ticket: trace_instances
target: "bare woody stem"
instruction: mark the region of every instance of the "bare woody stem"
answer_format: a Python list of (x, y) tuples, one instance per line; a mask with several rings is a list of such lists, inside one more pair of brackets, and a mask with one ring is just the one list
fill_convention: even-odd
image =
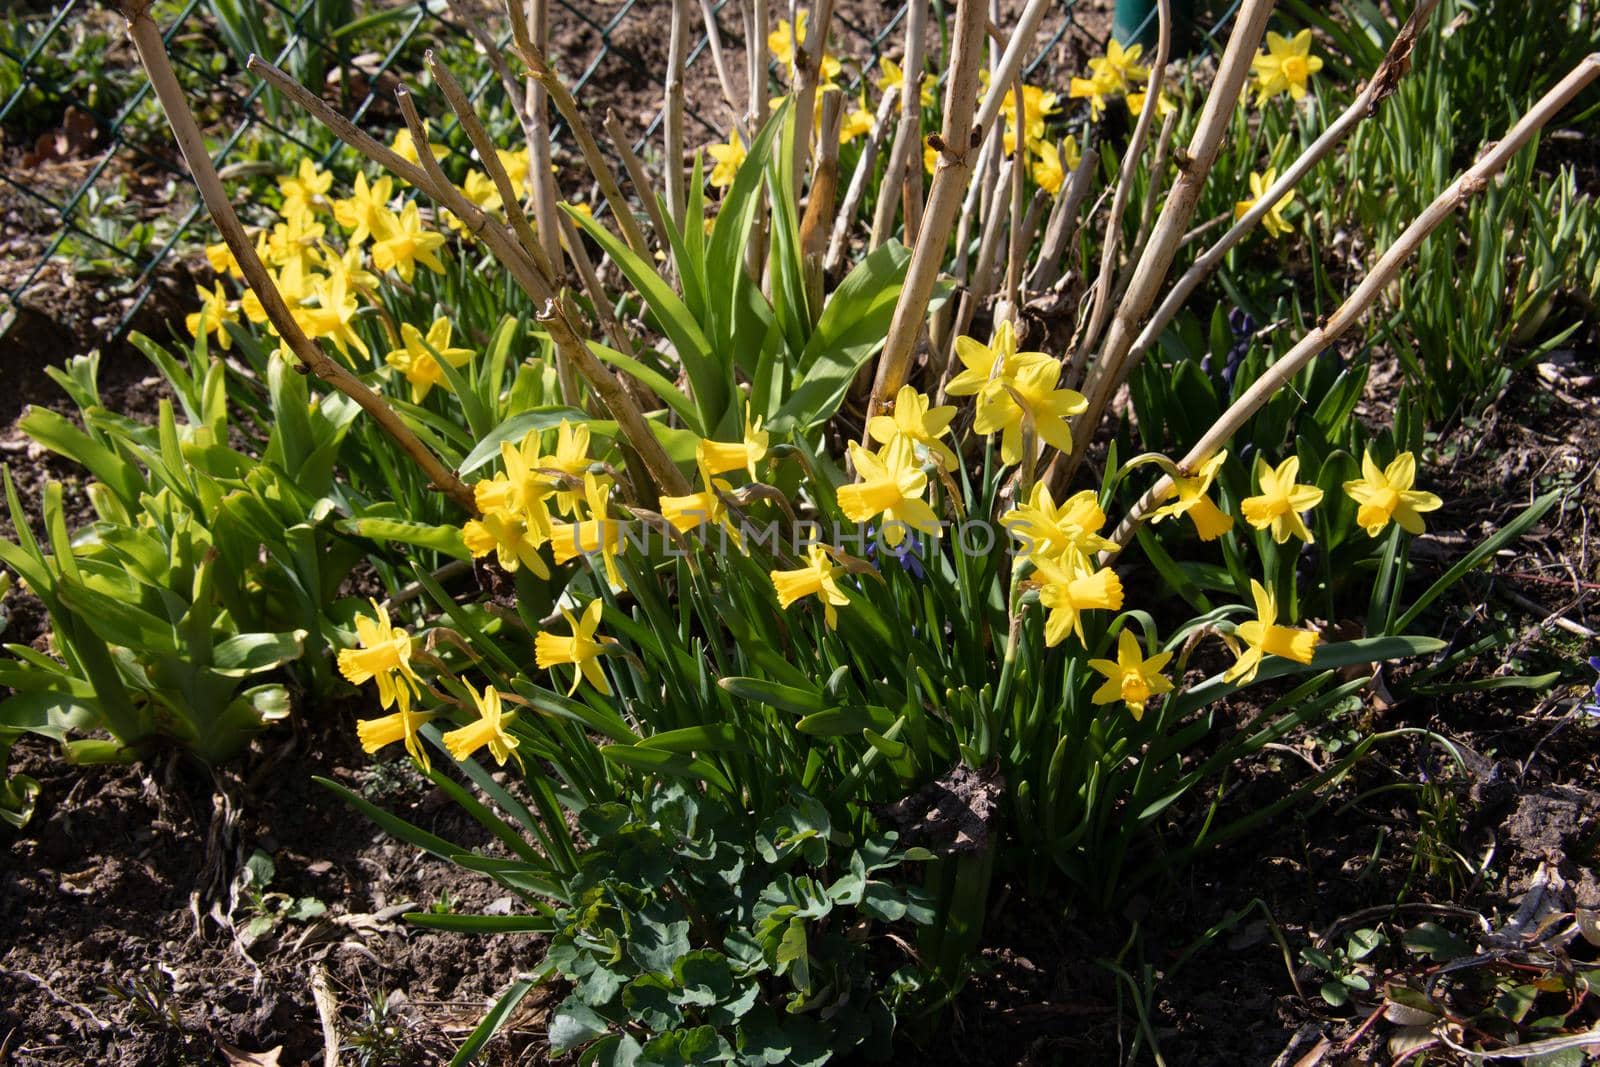
[[(928, 0), (909, 0), (906, 22), (906, 42), (903, 55), (903, 83), (898, 94), (900, 119), (888, 155), (884, 179), (880, 187), (869, 239), (869, 251), (874, 250), (888, 238), (896, 209), (902, 199), (898, 192), (907, 181), (910, 167), (921, 165), (920, 160), (912, 162), (913, 146), (920, 143), (921, 119), (921, 86), (925, 67), (924, 57)], [(897, 94), (885, 94), (889, 99)], [(908, 236), (913, 227), (907, 226)]]
[(834, 6), (833, 0), (816, 0), (807, 34), (814, 47), (807, 48), (800, 43), (798, 25), (793, 26), (795, 63), (795, 106), (796, 118), (792, 128), (791, 155), (795, 196), (798, 200), (810, 163), (811, 143), (813, 135), (816, 99), (821, 80), (821, 69), (825, 59)]
[(879, 414), (887, 397), (893, 396), (908, 377), (914, 344), (924, 325), (928, 304), (973, 165), (977, 145), (972, 124), (987, 18), (984, 0), (957, 0), (951, 74), (947, 84), (938, 162), (927, 206), (877, 369), (867, 416)]
[(121, 6), (129, 32), (207, 208), (251, 289), (255, 292), (275, 329), (306, 370), (352, 399), (377, 422), (437, 488), (469, 514), (477, 515), (473, 493), (405, 424), (386, 402), (343, 366), (330, 358), (301, 330), (257, 254), (234, 210), (171, 66), (160, 31), (148, 13), (149, 3), (131, 0)]
[(1244, 0), (1218, 67), (1216, 78), (1185, 154), (1179, 158), (1179, 174), (1161, 211), (1150, 239), (1133, 272), (1128, 289), (1117, 308), (1084, 389), (1089, 405), (1074, 425), (1074, 447), (1071, 455), (1057, 455), (1046, 475), (1047, 484), (1061, 486), (1070, 481), (1119, 381), (1138, 324), (1150, 309), (1174, 259), (1215, 159), (1263, 36), (1274, 0)]
[[(560, 259), (558, 194), (553, 170), (548, 94), (539, 80), (530, 74), (526, 80), (525, 107), (528, 113), (531, 130), (529, 153), (533, 208), (540, 240), (547, 260), (554, 262)], [(529, 36), (536, 46), (543, 48), (547, 45), (549, 32), (549, 0), (507, 0), (508, 5), (525, 4)]]
[[(663, 130), (663, 145), (665, 158), (664, 177), (668, 211), (676, 227), (681, 230), (691, 223), (686, 218), (687, 205), (684, 173), (685, 146), (684, 133), (685, 91), (683, 79), (689, 51), (689, 17), (688, 0), (671, 0)], [(640, 255), (647, 254), (635, 248)]]
[(1423, 27), (1437, 5), (1439, 0), (1421, 0), (1395, 38), (1382, 64), (1344, 112), (1303, 152), (1217, 243), (1204, 253), (1181, 276), (1135, 339), (1129, 354), (1130, 368), (1148, 349), (1197, 288), (1220, 265), (1227, 253), (1257, 226), (1263, 217), (1353, 130), (1359, 122), (1377, 113), (1378, 105), (1397, 89), (1400, 78), (1409, 70), (1411, 53)]
[[(1569, 102), (1600, 76), (1600, 52), (1588, 55), (1521, 118), (1468, 169), (1430, 203), (1385, 252), (1356, 289), (1323, 324), (1315, 328), (1257, 379), (1219, 418), (1177, 466), (1183, 471), (1190, 471), (1221, 448), (1270, 397), (1291, 380), (1312, 359), (1354, 326), (1396, 277), (1425, 239), (1471, 197), (1478, 194)], [(1170, 478), (1164, 477), (1137, 501), (1113, 537), (1124, 548), (1145, 517), (1171, 488)]]
[(1068, 386), (1075, 386), (1079, 380), (1090, 351), (1099, 340), (1110, 306), (1122, 231), (1122, 220), (1153, 120), (1159, 106), (1171, 39), (1171, 0), (1158, 0), (1158, 43), (1155, 61), (1151, 68), (1144, 102), (1131, 140), (1124, 154), (1117, 184), (1103, 239), (1101, 261), (1094, 289), (1093, 306), (1088, 326), (1072, 359), (1066, 375)]
[(543, 87), (577, 140), (586, 165), (594, 176), (607, 203), (616, 218), (624, 240), (635, 254), (650, 262), (651, 255), (646, 239), (618, 185), (614, 174), (576, 101), (531, 36), (516, 0), (508, 0), (507, 10), (511, 17), (515, 46), (533, 76)]

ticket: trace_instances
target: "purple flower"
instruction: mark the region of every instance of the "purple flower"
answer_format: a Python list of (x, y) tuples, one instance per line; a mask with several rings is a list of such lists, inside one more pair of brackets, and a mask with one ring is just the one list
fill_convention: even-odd
[[(925, 572), (919, 555), (920, 537), (911, 533), (903, 539), (898, 546), (889, 547), (888, 552), (893, 555), (902, 570), (910, 574), (918, 581), (925, 579)], [(865, 557), (876, 567), (878, 566), (877, 554), (881, 543), (876, 527), (869, 527), (867, 532), (868, 540)]]
[(1591, 668), (1596, 671), (1597, 677), (1591, 689), (1592, 699), (1587, 703), (1579, 705), (1578, 711), (1591, 718), (1600, 718), (1600, 656), (1589, 657), (1588, 662)]

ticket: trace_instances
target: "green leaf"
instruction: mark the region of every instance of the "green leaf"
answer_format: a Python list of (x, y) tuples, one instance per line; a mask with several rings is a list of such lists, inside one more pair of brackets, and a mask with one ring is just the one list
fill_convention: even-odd
[(689, 379), (701, 425), (715, 425), (726, 407), (732, 378), (730, 366), (714, 352), (709, 340), (686, 306), (661, 277), (654, 264), (641, 259), (596, 219), (563, 204), (563, 210), (597, 242), (638, 291), (662, 331), (672, 343)]
[(809, 714), (821, 711), (825, 706), (825, 696), (818, 691), (798, 688), (751, 677), (729, 676), (719, 679), (718, 683), (721, 688), (737, 697), (799, 714)]
[(586, 412), (570, 407), (551, 406), (518, 413), (501, 422), (495, 429), (477, 443), (462, 462), (458, 473), (463, 476), (500, 457), (500, 445), (504, 442), (519, 443), (531, 431), (542, 431), (555, 428), (565, 419), (575, 425), (591, 421)]
[(659, 749), (672, 752), (719, 751), (750, 752), (741, 730), (731, 723), (719, 723), (670, 730), (652, 735), (639, 742), (637, 747)]
[(551, 932), (554, 928), (554, 922), (549, 917), (540, 915), (498, 915), (417, 913), (413, 912), (402, 915), (406, 921), (420, 927), (451, 932), (486, 934), (516, 932)]
[(1479, 544), (1441, 576), (1390, 628), (1391, 633), (1403, 633), (1425, 608), (1469, 572), (1504, 546), (1516, 540), (1545, 514), (1562, 497), (1562, 491), (1555, 490), (1540, 497), (1512, 521)]
[(307, 631), (297, 630), (291, 632), (239, 634), (218, 643), (213, 650), (212, 665), (220, 671), (236, 672), (239, 676), (271, 669), (298, 658), (302, 653)]
[(629, 374), (647, 387), (686, 423), (688, 427), (701, 436), (706, 436), (707, 430), (692, 401), (667, 378), (634, 358), (596, 341), (589, 341), (588, 346), (598, 359)]
[(880, 348), (885, 341), (910, 258), (907, 248), (891, 239), (860, 261), (830, 297), (798, 360), (799, 380), (771, 423), (776, 430), (803, 432), (831, 418), (860, 369)]
[(601, 755), (612, 762), (648, 773), (706, 781), (727, 792), (733, 792), (735, 788), (719, 768), (703, 759), (692, 759), (679, 752), (666, 751), (658, 748), (648, 748), (641, 745), (607, 745), (600, 749)]
[(505, 992), (463, 1043), (450, 1062), (450, 1067), (462, 1067), (471, 1063), (479, 1051), (497, 1032), (525, 996), (534, 986), (534, 982), (525, 979), (514, 982)]
[(441, 525), (405, 520), (372, 517), (341, 520), (337, 525), (340, 530), (377, 541), (397, 542), (427, 548), (455, 559), (470, 559), (470, 553), (464, 543), (461, 528), (453, 525)]
[(334, 792), (355, 808), (365, 814), (391, 835), (439, 858), (452, 862), (464, 851), (457, 846), (378, 807), (343, 785), (321, 776), (313, 776), (313, 780)]

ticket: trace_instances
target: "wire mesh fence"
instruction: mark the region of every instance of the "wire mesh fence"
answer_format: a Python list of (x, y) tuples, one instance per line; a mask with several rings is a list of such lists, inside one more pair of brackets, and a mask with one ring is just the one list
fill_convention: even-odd
[[(0, 181), (0, 334), (21, 307), (51, 316), (51, 295), (65, 286), (92, 289), (97, 310), (93, 332), (102, 340), (120, 335), (144, 305), (163, 269), (206, 237), (210, 228), (115, 12), (99, 0), (65, 0), (50, 9), (0, 14), (0, 124), (6, 161)], [(379, 131), (402, 128), (392, 92), (420, 72), (422, 51), (435, 48), (459, 71), (473, 99), (505, 91), (481, 44), (509, 51), (509, 30), (492, 15), (490, 0), (160, 0), (153, 9), (180, 78), (194, 101), (225, 177), (278, 174), (291, 156), (333, 157), (339, 147), (242, 67), (253, 50), (315, 87), (360, 124)], [(649, 159), (662, 123), (670, 0), (552, 0), (551, 52), (580, 102), (594, 111), (615, 110)], [(743, 22), (735, 0), (696, 6), (699, 16), (684, 78), (689, 90), (686, 138), (691, 145), (722, 139), (733, 116), (716, 85), (706, 21), (714, 18), (722, 45), (736, 56), (744, 55)], [(846, 92), (869, 80), (878, 56), (900, 52), (907, 7), (869, 0), (853, 0), (837, 8), (829, 47), (846, 60)], [(1110, 16), (1083, 0), (1063, 0), (1045, 19), (1027, 74), (1065, 90), (1068, 73), (1105, 37)], [(1212, 19), (1203, 43), (1216, 44), (1232, 7)], [(935, 0), (932, 23), (939, 31), (954, 5)], [(558, 157), (569, 150), (558, 122), (552, 129)], [(439, 123), (447, 139), (454, 123)]]

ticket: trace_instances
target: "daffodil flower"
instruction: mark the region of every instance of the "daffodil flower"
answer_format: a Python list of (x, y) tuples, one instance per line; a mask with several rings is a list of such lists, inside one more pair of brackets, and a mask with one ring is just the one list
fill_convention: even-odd
[(445, 747), (458, 762), (467, 760), (482, 747), (487, 746), (498, 764), (503, 765), (514, 754), (520, 740), (508, 732), (508, 728), (514, 720), (516, 711), (504, 712), (500, 692), (491, 686), (486, 686), (481, 694), (469, 685), (468, 691), (479, 717), (476, 721), (445, 733), (441, 738)]
[[(414, 165), (420, 165), (420, 158), (413, 139), (409, 129), (401, 129), (390, 145), (391, 150), (401, 157)], [(439, 160), (450, 154), (446, 146), (430, 142), (428, 147), (435, 160)]]
[[(462, 528), (463, 542), (474, 558), (481, 558), (493, 552), (501, 568), (512, 574), (524, 565), (541, 580), (549, 578), (550, 572), (538, 550), (545, 539), (538, 530), (532, 528), (521, 513), (509, 511), (496, 511), (483, 514), (481, 518), (469, 520)], [(559, 545), (552, 534), (552, 543)], [(557, 563), (562, 562), (557, 551)]]
[(452, 326), (448, 319), (441, 317), (434, 320), (425, 335), (410, 323), (401, 323), (402, 348), (386, 353), (386, 363), (404, 375), (411, 386), (411, 402), (420, 404), (435, 386), (441, 386), (449, 392), (452, 388), (439, 363), (441, 358), (453, 368), (463, 368), (475, 354), (470, 349), (451, 347)]
[(489, 479), (481, 479), (473, 485), (475, 502), (481, 512), (507, 511), (519, 513), (535, 533), (545, 540), (553, 535), (546, 501), (555, 491), (554, 483), (543, 470), (545, 458), (540, 455), (540, 443), (538, 431), (531, 431), (516, 447), (510, 442), (502, 442), (500, 451), (505, 471)]
[(211, 292), (197, 286), (196, 290), (202, 301), (201, 309), (186, 316), (185, 324), (188, 331), (196, 340), (209, 333), (215, 333), (218, 347), (227, 352), (232, 346), (232, 337), (226, 328), (226, 324), (239, 322), (238, 312), (231, 307), (220, 281), (216, 281)]
[(295, 175), (288, 177), (277, 177), (277, 184), (283, 196), (283, 206), (280, 213), (286, 218), (312, 212), (327, 206), (326, 195), (331, 188), (333, 175), (329, 172), (320, 171), (310, 158), (301, 158)]
[(1107, 99), (1128, 94), (1134, 85), (1147, 81), (1149, 76), (1148, 68), (1138, 63), (1142, 55), (1142, 45), (1135, 44), (1125, 49), (1114, 39), (1108, 42), (1106, 55), (1088, 59), (1090, 78), (1072, 77), (1068, 95), (1073, 98), (1085, 98), (1090, 101), (1092, 117), (1097, 118), (1103, 111)]
[(1247, 522), (1258, 530), (1270, 529), (1275, 543), (1283, 544), (1292, 534), (1308, 544), (1315, 540), (1300, 515), (1321, 503), (1324, 495), (1322, 490), (1313, 485), (1297, 484), (1300, 460), (1293, 456), (1284, 460), (1275, 470), (1258, 454), (1256, 458), (1255, 471), (1261, 494), (1241, 500), (1241, 510)]
[(770, 439), (768, 432), (762, 428), (762, 419), (758, 416), (752, 421), (747, 420), (741, 441), (736, 443), (712, 441), (704, 438), (698, 443), (696, 453), (698, 465), (706, 477), (741, 469), (745, 470), (753, 481), (758, 480), (756, 467), (767, 454)]
[(411, 636), (403, 629), (392, 625), (386, 609), (373, 598), (374, 618), (359, 613), (354, 620), (359, 647), (340, 651), (337, 658), (338, 668), (347, 681), (359, 686), (373, 680), (377, 685), (381, 707), (386, 709), (397, 704), (402, 711), (410, 709), (412, 699), (420, 693), (420, 679), (410, 664)]
[(1091, 490), (1079, 491), (1057, 507), (1047, 486), (1042, 481), (1034, 484), (1028, 501), (1002, 516), (1001, 522), (1022, 545), (1023, 555), (1036, 562), (1040, 560), (1059, 562), (1085, 561), (1092, 553), (1117, 549), (1116, 543), (1098, 534), (1107, 519), (1099, 504), (1097, 494)]
[(1087, 399), (1074, 390), (1056, 388), (1061, 370), (1060, 364), (1052, 360), (1048, 363), (1025, 367), (1013, 378), (996, 380), (977, 400), (973, 427), (975, 432), (986, 435), (1002, 433), (1001, 458), (1005, 464), (1017, 464), (1022, 458), (1024, 429), (1030, 423), (1035, 435), (1043, 442), (1063, 452), (1072, 450), (1072, 436), (1066, 419), (1087, 409)]
[(512, 186), (522, 196), (527, 196), (531, 190), (531, 152), (527, 149), (516, 151), (497, 149), (496, 155)]
[[(900, 66), (886, 56), (880, 56), (878, 63), (881, 72), (876, 82), (877, 89), (885, 93), (894, 92), (898, 93), (903, 91), (905, 75)], [(927, 108), (933, 106), (935, 101), (934, 91), (929, 79), (924, 77), (919, 84), (919, 99), (921, 107)]]
[(602, 652), (611, 639), (595, 634), (603, 612), (602, 600), (591, 600), (579, 620), (563, 608), (562, 613), (571, 631), (570, 636), (543, 631), (538, 632), (535, 639), (536, 664), (541, 670), (548, 670), (556, 665), (576, 664), (572, 685), (568, 691), (569, 695), (575, 692), (581, 678), (586, 679), (601, 695), (610, 695), (611, 690), (599, 663)]
[(591, 516), (586, 520), (574, 523), (557, 523), (552, 526), (551, 545), (557, 565), (565, 564), (580, 555), (601, 554), (609, 583), (613, 589), (623, 589), (624, 585), (616, 560), (622, 541), (622, 523), (607, 516), (611, 486), (609, 481), (601, 482), (591, 471), (583, 474), (585, 499)]
[(841, 119), (839, 137), (841, 146), (848, 143), (858, 137), (869, 134), (873, 126), (875, 117), (873, 113), (866, 105), (865, 91), (863, 90), (858, 99), (856, 107), (851, 110)]
[(1082, 613), (1088, 610), (1120, 610), (1123, 603), (1123, 588), (1117, 575), (1110, 568), (1094, 569), (1085, 561), (1073, 560), (1064, 564), (1036, 558), (1034, 562), (1040, 589), (1040, 604), (1049, 611), (1045, 625), (1046, 644), (1050, 647), (1057, 645), (1070, 633), (1075, 634), (1081, 644), (1084, 640)]
[(1064, 184), (1068, 173), (1076, 169), (1081, 160), (1074, 136), (1069, 135), (1063, 140), (1061, 148), (1049, 141), (1042, 141), (1038, 146), (1038, 158), (1032, 163), (1031, 174), (1036, 184), (1052, 197), (1058, 196)]
[(215, 272), (219, 274), (225, 273), (240, 281), (243, 277), (242, 269), (225, 241), (205, 246), (204, 251), (208, 263)]
[(418, 712), (403, 708), (395, 712), (372, 719), (357, 720), (358, 739), (365, 753), (372, 754), (397, 741), (403, 741), (409, 754), (425, 769), (431, 766), (426, 750), (418, 734), (419, 727), (436, 716), (431, 712)]
[(709, 145), (706, 150), (715, 163), (708, 180), (712, 188), (726, 188), (732, 185), (747, 155), (747, 151), (740, 136), (736, 130), (730, 130), (727, 142)]
[(848, 447), (859, 479), (856, 483), (838, 488), (837, 500), (841, 510), (852, 522), (865, 523), (880, 515), (884, 517), (881, 536), (890, 547), (898, 546), (909, 529), (932, 533), (938, 530), (938, 517), (922, 498), (927, 486), (927, 476), (917, 464), (911, 440), (900, 438), (876, 455), (852, 441)]
[(1150, 516), (1152, 524), (1171, 516), (1188, 515), (1195, 527), (1197, 533), (1203, 541), (1214, 540), (1231, 530), (1234, 519), (1219, 508), (1209, 497), (1209, 490), (1228, 454), (1223, 449), (1202, 463), (1192, 475), (1182, 475), (1172, 463), (1163, 459), (1157, 460), (1172, 480), (1172, 484), (1165, 496), (1177, 498), (1153, 510)]
[[(580, 423), (575, 426), (564, 418), (558, 428), (556, 449), (553, 453), (542, 457), (541, 466), (565, 476), (580, 483), (591, 462), (589, 454), (591, 435), (588, 424)], [(558, 491), (556, 498), (558, 512), (576, 518), (578, 514), (578, 505), (583, 499), (583, 492), (577, 488)]]
[(1369, 451), (1364, 451), (1362, 465), (1363, 478), (1344, 483), (1344, 490), (1359, 506), (1357, 521), (1371, 537), (1376, 537), (1391, 520), (1410, 534), (1419, 535), (1426, 531), (1421, 514), (1442, 508), (1442, 499), (1433, 493), (1414, 489), (1416, 470), (1415, 458), (1410, 451), (1402, 452), (1383, 470), (1378, 469)]
[(836, 607), (849, 605), (849, 598), (839, 587), (837, 579), (846, 570), (835, 563), (825, 547), (819, 544), (807, 545), (806, 566), (785, 570), (773, 569), (770, 574), (781, 608), (787, 609), (798, 600), (815, 595), (823, 602), (826, 625), (831, 629), (836, 626), (837, 616)]
[(1235, 633), (1247, 645), (1235, 664), (1223, 674), (1224, 682), (1246, 685), (1254, 680), (1265, 656), (1269, 654), (1286, 658), (1302, 664), (1310, 664), (1320, 637), (1310, 630), (1292, 628), (1276, 624), (1277, 608), (1273, 595), (1258, 582), (1252, 579), (1251, 587), (1258, 618), (1239, 624)]
[(310, 337), (331, 339), (340, 353), (348, 357), (348, 349), (353, 348), (364, 357), (368, 355), (368, 348), (352, 327), (359, 307), (354, 296), (348, 293), (345, 275), (341, 273), (327, 278), (317, 286), (316, 293), (318, 304), (316, 308), (303, 309), (295, 316)]
[(388, 206), (393, 194), (393, 180), (387, 175), (369, 184), (364, 174), (358, 172), (351, 197), (333, 202), (333, 211), (336, 222), (348, 231), (348, 245), (357, 248), (370, 238), (380, 240), (386, 238), (395, 224), (395, 216)]
[[(1252, 196), (1236, 202), (1234, 216), (1236, 221), (1249, 212), (1266, 193), (1276, 180), (1276, 170), (1269, 168), (1264, 175), (1251, 171), (1248, 179)], [(1269, 235), (1276, 237), (1292, 233), (1293, 227), (1283, 216), (1283, 212), (1295, 198), (1295, 191), (1290, 188), (1262, 218), (1262, 225)]]
[(1090, 697), (1095, 705), (1106, 705), (1121, 701), (1126, 705), (1136, 721), (1141, 720), (1147, 703), (1152, 697), (1173, 690), (1172, 682), (1161, 673), (1172, 656), (1172, 652), (1162, 652), (1147, 659), (1143, 656), (1140, 642), (1130, 629), (1124, 628), (1119, 634), (1116, 660), (1090, 659), (1087, 666), (1106, 677), (1107, 681)]
[(443, 274), (445, 269), (436, 252), (447, 241), (444, 235), (426, 230), (422, 224), (416, 202), (408, 202), (396, 221), (393, 231), (387, 238), (374, 243), (372, 251), (373, 263), (380, 271), (395, 270), (408, 285), (414, 280), (416, 265), (420, 263), (436, 273)]
[(954, 471), (959, 463), (955, 453), (941, 438), (949, 433), (949, 426), (957, 410), (952, 406), (930, 407), (930, 399), (909, 385), (903, 385), (896, 395), (892, 415), (877, 415), (868, 420), (867, 431), (872, 440), (884, 445), (892, 444), (898, 437), (904, 437), (929, 452), (946, 470)]
[(1306, 95), (1310, 77), (1322, 68), (1323, 60), (1311, 54), (1312, 35), (1310, 29), (1303, 29), (1292, 38), (1286, 38), (1274, 32), (1267, 32), (1267, 47), (1265, 52), (1257, 55), (1252, 62), (1252, 75), (1256, 78), (1258, 108), (1280, 93), (1288, 92), (1293, 100), (1299, 101)]
[(727, 507), (719, 494), (732, 491), (732, 485), (724, 479), (710, 479), (703, 490), (680, 496), (663, 496), (659, 499), (661, 516), (678, 531), (684, 532), (704, 526), (720, 525), (730, 534), (735, 545), (740, 543), (739, 531), (731, 520)]

